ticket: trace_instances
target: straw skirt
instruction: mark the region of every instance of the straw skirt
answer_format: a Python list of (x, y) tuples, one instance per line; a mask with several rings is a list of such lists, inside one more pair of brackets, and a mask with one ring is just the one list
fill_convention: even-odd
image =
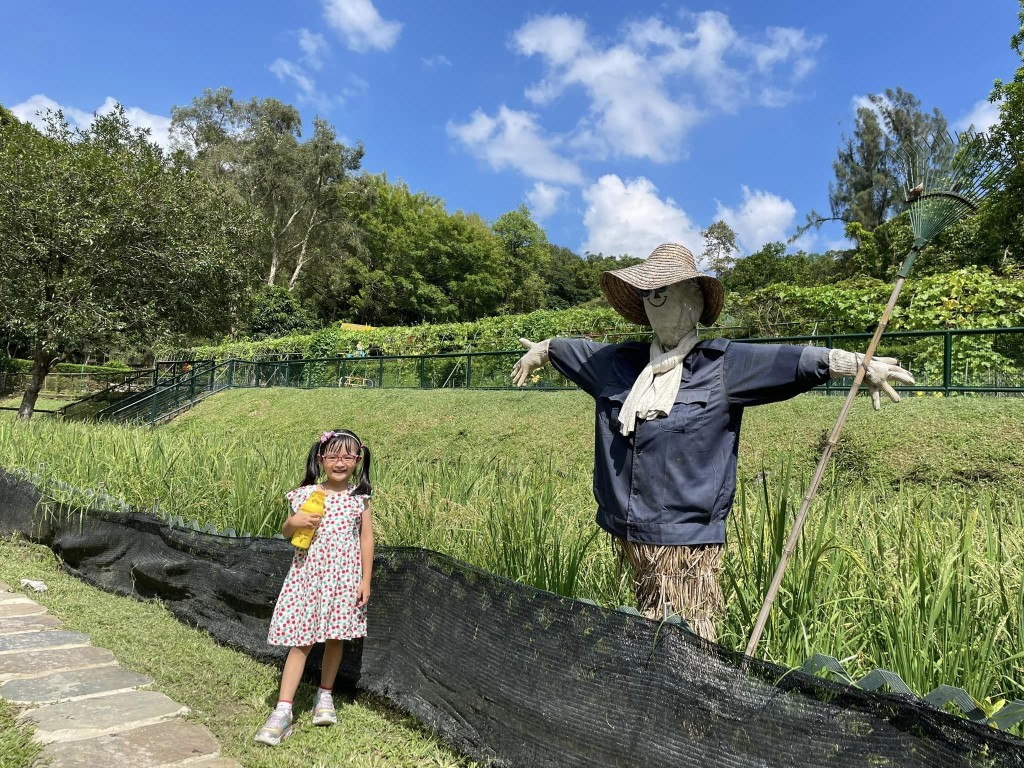
[(720, 545), (666, 546), (630, 542), (613, 536), (613, 545), (621, 564), (626, 564), (632, 573), (638, 610), (649, 618), (660, 620), (669, 615), (678, 614), (687, 621), (696, 634), (710, 641), (716, 641), (715, 622), (722, 610), (723, 599), (719, 581), (724, 547)]

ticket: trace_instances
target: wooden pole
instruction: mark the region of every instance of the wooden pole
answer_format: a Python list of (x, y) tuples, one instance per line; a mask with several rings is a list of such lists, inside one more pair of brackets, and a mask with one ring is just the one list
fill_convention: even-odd
[(852, 404), (887, 325), (916, 256), (923, 244), (916, 243), (912, 251), (908, 254), (901, 269), (892, 293), (865, 353), (864, 357), (845, 400), (836, 424), (822, 453), (810, 486), (806, 493), (754, 626), (745, 653), (749, 657), (753, 656), (758, 646), (789, 561), (793, 555), (812, 502), (823, 478), (830, 457), (838, 441)]

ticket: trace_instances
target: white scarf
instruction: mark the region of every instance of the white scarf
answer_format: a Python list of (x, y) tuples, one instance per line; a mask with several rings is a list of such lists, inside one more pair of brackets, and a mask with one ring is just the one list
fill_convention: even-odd
[(697, 331), (695, 327), (686, 333), (675, 347), (666, 352), (657, 338), (650, 345), (650, 361), (639, 374), (626, 400), (620, 410), (619, 420), (621, 435), (628, 436), (635, 431), (637, 419), (651, 419), (666, 415), (671, 411), (680, 387), (684, 359), (698, 341)]

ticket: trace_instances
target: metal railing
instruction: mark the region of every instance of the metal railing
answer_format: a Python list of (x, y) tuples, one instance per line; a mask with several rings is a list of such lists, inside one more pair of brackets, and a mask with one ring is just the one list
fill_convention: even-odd
[[(212, 394), (230, 388), (294, 387), (298, 388), (343, 387), (514, 389), (509, 377), (512, 366), (522, 353), (517, 350), (478, 352), (470, 351), (425, 355), (402, 355), (367, 357), (345, 357), (258, 361), (232, 359), (215, 364), (211, 361), (193, 361), (187, 370), (181, 363), (156, 386), (102, 410), (97, 417), (102, 420), (156, 424), (170, 418)], [(903, 392), (966, 394), (1024, 395), (1024, 328), (892, 332), (884, 336), (877, 355), (897, 358), (918, 379), (916, 385), (896, 387)], [(751, 343), (803, 343), (856, 350), (871, 336), (869, 332), (735, 340)], [(548, 365), (531, 376), (532, 389), (566, 389), (574, 386)], [(850, 380), (838, 379), (816, 388), (820, 393), (845, 393)]]
[(175, 415), (211, 393), (216, 369), (225, 365), (217, 366), (211, 361), (195, 361), (185, 366), (166, 366), (162, 375), (158, 366), (157, 385), (111, 404), (96, 412), (95, 417), (98, 421), (158, 423)]

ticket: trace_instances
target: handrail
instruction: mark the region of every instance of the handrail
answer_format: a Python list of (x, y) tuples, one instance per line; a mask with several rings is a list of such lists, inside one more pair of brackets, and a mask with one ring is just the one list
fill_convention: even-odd
[(137, 369), (134, 375), (126, 378), (115, 384), (108, 384), (105, 388), (85, 397), (67, 404), (56, 411), (59, 415), (66, 417), (71, 409), (75, 408), (84, 404), (107, 396), (117, 388), (132, 384), (145, 377), (152, 375), (155, 379), (157, 371), (155, 367), (148, 369)]

